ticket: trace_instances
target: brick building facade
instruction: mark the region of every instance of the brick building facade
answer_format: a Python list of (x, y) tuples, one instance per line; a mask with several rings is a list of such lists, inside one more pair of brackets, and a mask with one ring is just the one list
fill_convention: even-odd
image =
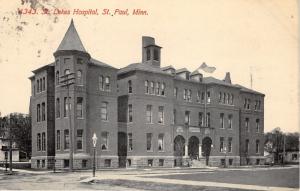
[[(96, 149), (97, 167), (168, 167), (190, 165), (192, 161), (213, 166), (219, 166), (225, 163), (229, 165), (260, 164), (264, 163), (263, 152), (264, 114), (264, 94), (231, 83), (230, 75), (228, 72), (224, 80), (219, 80), (212, 77), (205, 77), (197, 71), (191, 73), (185, 68), (177, 70), (171, 66), (161, 67), (161, 47), (155, 44), (154, 37), (142, 37), (142, 62), (128, 65), (120, 70), (92, 58), (83, 46), (72, 21), (61, 43), (54, 54), (55, 62), (33, 71), (34, 75), (30, 78), (32, 85), (32, 93), (30, 105), (32, 113), (32, 168), (53, 168), (54, 163), (56, 168), (68, 168), (71, 144), (73, 147), (73, 158), (74, 168), (91, 168), (93, 151), (92, 136), (96, 132), (98, 139)], [(70, 86), (66, 86), (67, 82), (71, 82)]]

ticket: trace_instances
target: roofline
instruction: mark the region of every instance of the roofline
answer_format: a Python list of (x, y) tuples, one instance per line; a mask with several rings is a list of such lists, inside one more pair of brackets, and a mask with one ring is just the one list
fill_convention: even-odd
[(38, 72), (49, 67), (55, 67), (51, 65), (55, 63), (54, 62), (49, 64), (48, 64), (34, 70), (32, 72), (36, 74)]

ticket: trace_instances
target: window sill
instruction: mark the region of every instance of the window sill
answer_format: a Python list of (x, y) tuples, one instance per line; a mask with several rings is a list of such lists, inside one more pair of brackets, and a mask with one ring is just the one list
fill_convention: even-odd
[(83, 120), (85, 118), (81, 117), (77, 117), (78, 120)]
[(150, 122), (146, 122), (147, 125), (153, 125), (155, 123), (152, 122), (148, 123)]
[(159, 153), (165, 153), (165, 151), (163, 150), (158, 150)]
[(101, 121), (106, 123), (110, 121), (108, 120), (101, 120)]
[(153, 150), (147, 150), (147, 152), (152, 153), (153, 153)]

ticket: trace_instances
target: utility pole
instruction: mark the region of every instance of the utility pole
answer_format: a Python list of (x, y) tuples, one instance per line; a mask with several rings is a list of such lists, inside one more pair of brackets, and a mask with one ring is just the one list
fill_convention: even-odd
[(71, 123), (71, 115), (70, 98), (70, 94), (69, 90), (71, 85), (74, 84), (74, 73), (69, 73), (62, 76), (61, 75), (62, 81), (60, 82), (64, 84), (60, 86), (62, 87), (66, 87), (67, 89), (67, 109), (68, 107), (67, 113), (68, 111), (69, 124), (70, 144), (70, 148), (69, 165), (69, 169), (71, 173), (73, 170), (73, 151), (74, 153), (73, 144), (73, 129)]
[(12, 175), (12, 130), (11, 132), (12, 127), (10, 126), (12, 126), (11, 122), (11, 118), (10, 115), (8, 119), (9, 135), (9, 165), (10, 163), (9, 168), (9, 174)]

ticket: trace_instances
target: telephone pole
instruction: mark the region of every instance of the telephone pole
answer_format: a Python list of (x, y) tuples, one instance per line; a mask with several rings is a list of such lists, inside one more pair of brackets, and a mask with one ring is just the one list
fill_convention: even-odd
[(62, 76), (61, 75), (62, 81), (60, 82), (64, 84), (60, 86), (62, 87), (66, 87), (67, 89), (67, 109), (69, 121), (69, 132), (70, 142), (69, 146), (70, 148), (69, 165), (69, 169), (71, 173), (73, 170), (73, 151), (74, 153), (73, 144), (73, 129), (71, 123), (71, 110), (70, 103), (71, 105), (70, 96), (70, 86), (75, 83), (74, 82), (75, 76), (74, 78), (74, 73), (69, 73)]

